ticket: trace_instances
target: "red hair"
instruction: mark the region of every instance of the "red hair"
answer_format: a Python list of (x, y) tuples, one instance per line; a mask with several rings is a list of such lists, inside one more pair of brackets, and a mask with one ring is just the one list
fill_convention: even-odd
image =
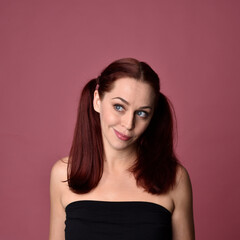
[(157, 194), (167, 192), (175, 183), (178, 161), (175, 155), (173, 145), (173, 135), (174, 137), (173, 120), (174, 112), (171, 104), (167, 98), (160, 92), (160, 85), (158, 76), (149, 65), (132, 58), (126, 58), (115, 61), (102, 71), (101, 75), (97, 79), (93, 79), (86, 84), (82, 91), (79, 103), (77, 119), (72, 144), (69, 155), (68, 168), (68, 185), (73, 192), (80, 193), (87, 193), (97, 186), (103, 174), (103, 146), (99, 114), (93, 109), (93, 97), (97, 84), (100, 98), (102, 99), (105, 93), (111, 91), (114, 81), (123, 77), (129, 77), (148, 83), (153, 89), (155, 93), (155, 109), (151, 120), (147, 128), (138, 140), (137, 159), (134, 165), (129, 169), (134, 175), (138, 185), (143, 187), (148, 193)]

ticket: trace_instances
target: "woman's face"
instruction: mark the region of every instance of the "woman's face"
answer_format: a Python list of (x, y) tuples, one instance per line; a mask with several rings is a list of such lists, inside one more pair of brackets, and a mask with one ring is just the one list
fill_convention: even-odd
[(124, 77), (115, 81), (112, 89), (110, 92), (106, 92), (102, 100), (100, 98), (97, 89), (94, 93), (94, 108), (100, 115), (100, 120), (104, 147), (118, 150), (122, 150), (132, 148), (134, 148), (134, 144), (147, 127), (152, 117), (154, 109), (154, 101), (155, 95), (151, 86), (146, 83), (138, 81), (134, 78)]

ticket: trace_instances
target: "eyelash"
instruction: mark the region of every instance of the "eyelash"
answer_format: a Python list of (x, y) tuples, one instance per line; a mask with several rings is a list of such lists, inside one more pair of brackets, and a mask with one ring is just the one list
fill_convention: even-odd
[[(138, 111), (136, 112), (139, 117), (144, 118), (144, 119), (148, 117), (149, 114), (147, 112), (143, 111)], [(118, 104), (114, 104), (114, 109), (119, 112), (121, 112), (123, 111), (116, 108), (121, 107), (124, 111), (124, 107), (122, 105)], [(137, 113), (144, 113), (145, 115), (146, 116), (141, 116)]]

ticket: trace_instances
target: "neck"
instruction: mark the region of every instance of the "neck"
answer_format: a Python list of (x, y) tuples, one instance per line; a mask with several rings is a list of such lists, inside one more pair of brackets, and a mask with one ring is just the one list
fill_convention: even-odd
[(104, 171), (115, 174), (125, 172), (134, 164), (136, 157), (136, 151), (133, 149), (128, 149), (130, 150), (114, 151), (103, 151), (105, 152), (104, 157)]

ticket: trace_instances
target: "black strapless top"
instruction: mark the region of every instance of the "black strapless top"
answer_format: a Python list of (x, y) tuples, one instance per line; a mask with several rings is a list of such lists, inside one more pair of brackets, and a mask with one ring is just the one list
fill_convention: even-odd
[(65, 235), (65, 240), (142, 240), (172, 240), (171, 216), (171, 212), (162, 206), (154, 203), (137, 201), (116, 202), (89, 200), (81, 200), (68, 204), (66, 208)]

